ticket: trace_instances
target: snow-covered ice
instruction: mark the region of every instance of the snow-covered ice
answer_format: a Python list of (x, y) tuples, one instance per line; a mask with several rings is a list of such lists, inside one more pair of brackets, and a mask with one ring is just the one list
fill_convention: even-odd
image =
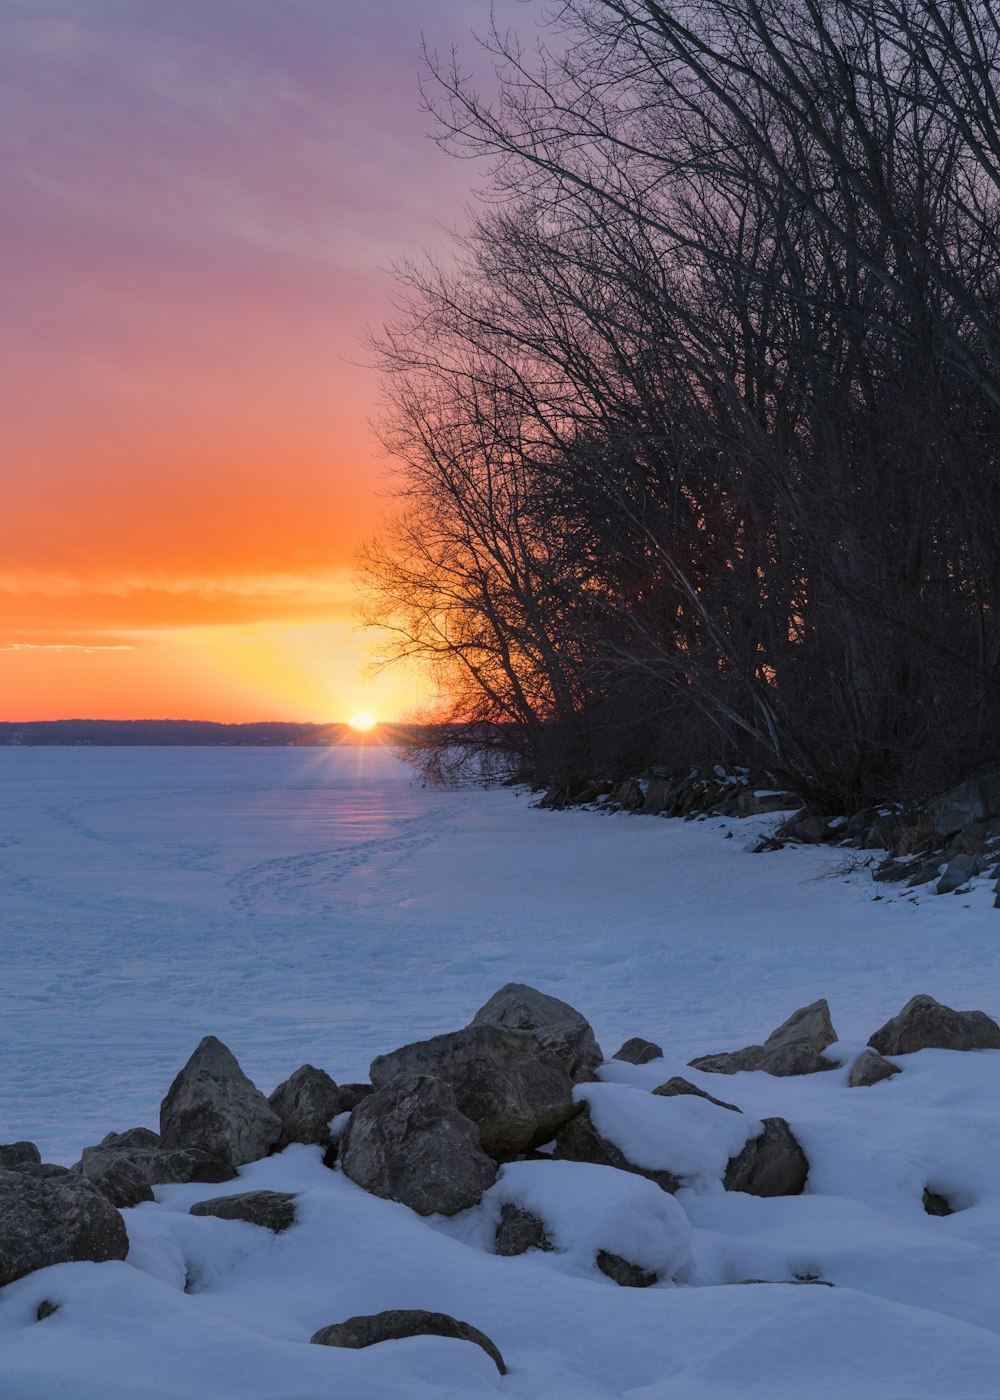
[[(1000, 918), (985, 882), (964, 895), (881, 898), (866, 871), (842, 872), (840, 853), (799, 847), (756, 857), (746, 848), (778, 819), (685, 822), (532, 809), (521, 793), (422, 789), (410, 771), (379, 750), (0, 749), (0, 1142), (31, 1138), (49, 1160), (70, 1162), (108, 1131), (157, 1122), (159, 1099), (202, 1035), (217, 1034), (265, 1092), (307, 1060), (343, 1081), (364, 1078), (373, 1055), (462, 1024), (504, 981), (525, 981), (572, 1003), (590, 1019), (607, 1055), (632, 1034), (661, 1043), (665, 1057), (642, 1066), (609, 1063), (585, 1093), (600, 1131), (691, 1180), (671, 1199), (646, 1180), (576, 1163), (513, 1163), (477, 1209), (445, 1222), (370, 1196), (321, 1163), (318, 1149), (294, 1146), (222, 1185), (158, 1188), (156, 1202), (124, 1212), (132, 1248), (126, 1263), (57, 1265), (0, 1291), (0, 1395), (5, 1400), (291, 1400), (513, 1397), (544, 1400), (998, 1400), (1000, 1386), (1000, 1053), (931, 1051), (898, 1058), (905, 1073), (870, 1089), (848, 1089), (847, 1066), (870, 1034), (915, 993), (1000, 1015)], [(706, 1075), (686, 1067), (692, 1056), (760, 1041), (795, 1008), (828, 997), (844, 1068), (804, 1078)], [(426, 1336), (354, 1352), (308, 1345), (319, 1326), (393, 1306), (444, 1310), (483, 1329), (506, 1356), (507, 1377), (470, 1344)], [(787, 1117), (812, 1164), (805, 1195), (768, 1201), (722, 1190), (718, 1172), (760, 1118)], [(297, 1191), (298, 1223), (280, 1237), (244, 1223), (186, 1214), (192, 1201), (252, 1188)], [(641, 1218), (649, 1257), (676, 1261), (657, 1286), (622, 1289), (587, 1264), (592, 1249), (625, 1242)], [(556, 1250), (500, 1259), (487, 1248), (500, 1203), (517, 1198), (550, 1218)], [(677, 1073), (745, 1110), (745, 1119), (698, 1099), (656, 1099), (648, 1091)], [(928, 1217), (920, 1202), (926, 1186), (959, 1208), (948, 1218)], [(42, 1298), (61, 1304), (54, 1316), (34, 1321)], [(788, 1286), (798, 1274), (837, 1286)]]

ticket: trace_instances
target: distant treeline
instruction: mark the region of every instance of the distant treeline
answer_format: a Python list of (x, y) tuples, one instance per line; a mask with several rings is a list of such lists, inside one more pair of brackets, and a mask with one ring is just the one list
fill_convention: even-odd
[(400, 726), (381, 726), (373, 733), (361, 733), (344, 724), (316, 724), (285, 722), (268, 722), (235, 724), (181, 720), (58, 720), (60, 721), (0, 722), (0, 746), (323, 746), (401, 742), (413, 736), (412, 728)]
[(382, 438), (400, 463), (397, 515), (367, 557), (371, 620), (392, 630), (397, 654), (435, 668), (444, 702), (436, 718), (472, 721), (482, 746), (508, 750), (516, 771), (542, 781), (718, 761), (765, 769), (818, 805), (839, 812), (940, 787), (1000, 757), (1000, 7), (975, 0), (562, 0), (520, 38), (502, 29), (485, 40), (503, 89), (491, 106), (455, 57), (431, 53), (427, 92), (445, 145), (490, 163), (486, 199), (451, 262), (402, 266), (398, 314), (377, 342), (388, 402)]

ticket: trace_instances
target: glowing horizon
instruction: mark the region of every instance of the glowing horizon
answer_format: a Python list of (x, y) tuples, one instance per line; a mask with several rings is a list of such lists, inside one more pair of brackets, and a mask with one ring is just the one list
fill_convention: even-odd
[(5, 95), (0, 234), (5, 266), (0, 346), (6, 410), (0, 428), (4, 523), (0, 560), (0, 719), (119, 718), (295, 719), (344, 722), (362, 710), (391, 721), (412, 713), (427, 691), (418, 672), (368, 675), (383, 640), (357, 631), (352, 562), (360, 543), (378, 529), (387, 468), (368, 422), (377, 411), (378, 381), (359, 362), (363, 335), (389, 313), (391, 260), (443, 245), (445, 223), (460, 223), (472, 170), (443, 156), (426, 136), (417, 90), (421, 29), (435, 42), (462, 41), (486, 12), (480, 0), (388, 0), (369, 14), (313, 3), (235, 9), (223, 0), (178, 0), (170, 7), (53, 0), (42, 9), (0, 6), (0, 89)]

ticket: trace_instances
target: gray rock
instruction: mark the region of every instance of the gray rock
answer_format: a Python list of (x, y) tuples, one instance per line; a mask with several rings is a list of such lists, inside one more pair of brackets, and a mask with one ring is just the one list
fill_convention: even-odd
[(742, 1112), (737, 1106), (718, 1099), (679, 1076), (674, 1076), (663, 1084), (653, 1089), (652, 1093), (657, 1096), (669, 1097), (683, 1095), (693, 1095), (706, 1100), (719, 1107), (736, 1112)]
[(803, 810), (781, 825), (777, 834), (781, 839), (792, 840), (805, 844), (820, 844), (832, 834), (830, 824), (825, 818)]
[(503, 1206), (496, 1232), (496, 1254), (503, 1256), (518, 1256), (533, 1248), (543, 1251), (551, 1251), (552, 1247), (542, 1220), (531, 1212), (513, 1203), (508, 1203)]
[(669, 808), (671, 797), (671, 790), (673, 785), (670, 779), (657, 777), (650, 780), (647, 785), (642, 810), (646, 814), (660, 814)]
[(838, 1037), (832, 1025), (827, 1001), (821, 998), (795, 1012), (770, 1034), (764, 1044), (765, 1052), (805, 1041), (819, 1052), (837, 1041)]
[(477, 1125), (483, 1150), (496, 1159), (514, 1155), (549, 1141), (558, 1129), (579, 1110), (572, 1097), (573, 1084), (563, 1059), (541, 1043), (533, 1031), (513, 1029), (489, 1023), (472, 1024), (465, 1029), (405, 1046), (372, 1062), (370, 1079), (378, 1089), (401, 1077), (432, 1076), (451, 1085), (460, 1111)]
[(939, 1003), (929, 996), (919, 995), (912, 998), (898, 1014), (871, 1036), (869, 1044), (882, 1055), (896, 1055), (910, 1053), (925, 1048), (940, 1048), (956, 1050), (1000, 1049), (1000, 1026), (985, 1013), (978, 1011), (959, 1012)]
[(627, 811), (640, 811), (644, 808), (645, 796), (641, 784), (635, 778), (625, 778), (613, 786), (609, 795), (609, 800)]
[(418, 1310), (392, 1310), (373, 1315), (351, 1317), (342, 1323), (321, 1328), (309, 1340), (321, 1345), (360, 1349), (382, 1342), (422, 1335), (434, 1335), (471, 1342), (481, 1347), (493, 1361), (502, 1376), (508, 1372), (502, 1356), (492, 1341), (479, 1329), (445, 1314)]
[(477, 1011), (470, 1024), (503, 1026), (509, 1029), (534, 1032), (541, 1044), (564, 1061), (567, 1070), (574, 1083), (594, 1081), (596, 1069), (604, 1062), (604, 1056), (588, 1021), (569, 1004), (526, 985), (511, 983), (501, 988)]
[(161, 1106), (160, 1133), (163, 1147), (196, 1147), (239, 1166), (263, 1157), (276, 1145), (282, 1130), (281, 1120), (262, 1094), (244, 1074), (232, 1053), (213, 1036), (206, 1036), (172, 1084)]
[(633, 1037), (625, 1042), (614, 1055), (614, 1059), (635, 1065), (643, 1065), (655, 1059), (662, 1058), (663, 1052), (660, 1046), (641, 1037)]
[(729, 1161), (723, 1180), (726, 1190), (744, 1192), (762, 1197), (774, 1197), (802, 1194), (809, 1169), (808, 1161), (784, 1118), (767, 1118), (762, 1120), (764, 1132), (747, 1143), (740, 1153)]
[(761, 1045), (752, 1045), (740, 1050), (731, 1052), (719, 1052), (696, 1058), (689, 1062), (690, 1066), (709, 1073), (731, 1074), (757, 1069), (763, 1049)]
[(497, 1166), (482, 1150), (476, 1125), (460, 1111), (453, 1090), (445, 1081), (426, 1075), (399, 1078), (362, 1100), (352, 1112), (341, 1142), (340, 1160), (346, 1176), (376, 1196), (401, 1202), (422, 1215), (438, 1213), (450, 1215), (476, 1204), (496, 1178)]
[(974, 824), (1000, 817), (1000, 772), (973, 777), (957, 786), (931, 805), (930, 814), (936, 836), (944, 839)]
[(786, 810), (800, 807), (801, 799), (791, 792), (770, 790), (755, 790), (749, 787), (743, 787), (739, 793), (738, 800), (738, 813), (742, 817), (768, 814), (772, 812)]
[(883, 1081), (901, 1072), (900, 1067), (892, 1064), (869, 1047), (864, 1050), (852, 1066), (848, 1081), (848, 1087), (867, 1087)]
[(923, 1208), (927, 1214), (936, 1217), (946, 1217), (955, 1213), (954, 1209), (943, 1195), (936, 1193), (925, 1187), (923, 1192), (922, 1199)]
[(99, 1144), (103, 1148), (132, 1149), (148, 1150), (161, 1147), (161, 1140), (158, 1134), (149, 1128), (138, 1126), (118, 1133), (108, 1133)]
[(82, 1174), (117, 1208), (129, 1208), (154, 1199), (152, 1187), (141, 1167), (126, 1153), (101, 1153), (94, 1149), (84, 1149), (90, 1156), (87, 1171), (80, 1167)]
[(327, 1149), (331, 1144), (329, 1124), (333, 1117), (354, 1107), (357, 1100), (355, 1096), (343, 1093), (332, 1078), (324, 1071), (307, 1064), (302, 1066), (276, 1088), (267, 1100), (281, 1120), (281, 1132), (275, 1147), (279, 1150), (294, 1142), (319, 1145)]
[(46, 1299), (39, 1302), (36, 1309), (36, 1320), (40, 1322), (53, 1315), (59, 1310), (59, 1304)]
[(197, 1216), (212, 1216), (227, 1220), (239, 1220), (280, 1233), (295, 1224), (295, 1195), (291, 1193), (260, 1190), (205, 1200), (191, 1205), (189, 1214)]
[(39, 1150), (35, 1144), (27, 1141), (21, 1141), (0, 1146), (0, 1168), (10, 1168), (20, 1164), (37, 1165), (41, 1164), (41, 1156)]
[(232, 1179), (236, 1173), (229, 1161), (198, 1148), (184, 1147), (172, 1148), (160, 1146), (160, 1137), (149, 1129), (139, 1127), (120, 1133), (109, 1133), (98, 1145), (84, 1148), (80, 1162), (73, 1168), (90, 1180), (116, 1207), (125, 1208), (154, 1199), (151, 1187), (161, 1184), (188, 1183), (216, 1183)]
[(650, 1272), (620, 1256), (601, 1249), (597, 1255), (596, 1264), (599, 1270), (620, 1286), (637, 1288), (648, 1287), (658, 1282), (659, 1277), (656, 1273)]
[(947, 865), (936, 886), (936, 893), (942, 895), (955, 892), (981, 871), (986, 862), (974, 854), (959, 853), (949, 859)]
[(691, 1061), (690, 1065), (703, 1071), (730, 1074), (746, 1070), (762, 1070), (777, 1077), (786, 1077), (820, 1072), (836, 1068), (832, 1062), (823, 1057), (821, 1051), (837, 1040), (825, 998), (819, 1000), (795, 1012), (770, 1035), (762, 1046), (752, 1045), (738, 1051), (704, 1056)]
[(18, 1170), (0, 1169), (0, 1287), (41, 1268), (59, 1263), (89, 1260), (100, 1262), (127, 1257), (128, 1237), (121, 1215), (85, 1177), (56, 1165), (36, 1167), (26, 1163)]
[(680, 1178), (666, 1170), (657, 1170), (641, 1167), (629, 1161), (622, 1150), (615, 1144), (601, 1135), (592, 1121), (588, 1105), (584, 1105), (582, 1111), (556, 1135), (554, 1155), (556, 1159), (586, 1162), (612, 1167), (645, 1177), (669, 1193), (674, 1193), (682, 1183)]

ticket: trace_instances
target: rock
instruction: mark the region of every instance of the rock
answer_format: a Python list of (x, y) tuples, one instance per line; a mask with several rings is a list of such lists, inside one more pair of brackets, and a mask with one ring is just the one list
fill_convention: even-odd
[(27, 1141), (21, 1141), (0, 1146), (0, 1169), (4, 1168), (8, 1169), (21, 1164), (38, 1165), (42, 1162), (39, 1150), (35, 1144)]
[(985, 1013), (978, 1011), (959, 1012), (943, 1005), (927, 995), (919, 995), (912, 998), (897, 1015), (880, 1028), (870, 1039), (870, 1045), (882, 1055), (899, 1055), (927, 1048), (939, 1048), (955, 1050), (1000, 1049), (1000, 1026)]
[(348, 1112), (353, 1110), (361, 1100), (374, 1092), (374, 1086), (370, 1083), (350, 1083), (338, 1086), (341, 1099), (341, 1105), (339, 1112)]
[(454, 1092), (460, 1112), (477, 1125), (483, 1150), (495, 1159), (514, 1155), (549, 1141), (560, 1127), (579, 1110), (572, 1097), (573, 1084), (563, 1059), (541, 1043), (534, 1032), (487, 1023), (472, 1024), (466, 1029), (405, 1046), (373, 1061), (371, 1068), (372, 1083), (381, 1089), (400, 1077), (431, 1076), (448, 1083)]
[(670, 804), (670, 799), (672, 784), (669, 779), (656, 777), (650, 780), (647, 785), (642, 809), (643, 813), (657, 815), (667, 810)]
[(1000, 771), (971, 778), (955, 787), (931, 805), (930, 814), (936, 836), (942, 840), (973, 824), (1000, 817)]
[(746, 787), (739, 792), (738, 801), (738, 815), (745, 817), (768, 814), (772, 812), (792, 809), (800, 806), (801, 800), (792, 793), (784, 790), (756, 790)]
[(264, 1157), (277, 1142), (282, 1132), (282, 1121), (262, 1094), (244, 1074), (232, 1053), (213, 1036), (206, 1036), (174, 1081), (160, 1107), (160, 1133), (163, 1147), (196, 1147), (239, 1166)]
[(626, 778), (615, 784), (612, 788), (609, 796), (611, 801), (623, 809), (629, 811), (641, 811), (644, 805), (645, 797), (641, 784), (635, 778)]
[(196, 1216), (212, 1216), (227, 1220), (240, 1220), (279, 1233), (291, 1227), (295, 1222), (295, 1195), (291, 1193), (262, 1190), (209, 1199), (192, 1204), (189, 1214)]
[(36, 1309), (36, 1320), (41, 1321), (55, 1314), (59, 1309), (59, 1305), (46, 1299), (39, 1302)]
[(870, 1048), (866, 1048), (857, 1059), (851, 1069), (848, 1081), (848, 1087), (861, 1087), (872, 1086), (901, 1072), (900, 1067), (892, 1064)]
[(928, 1215), (939, 1217), (945, 1217), (955, 1213), (953, 1208), (945, 1197), (925, 1187), (923, 1193), (922, 1200), (923, 1208)]
[(342, 1112), (352, 1109), (358, 1100), (353, 1094), (345, 1095), (330, 1076), (324, 1071), (307, 1064), (302, 1066), (276, 1088), (267, 1100), (281, 1120), (281, 1131), (275, 1146), (277, 1151), (294, 1142), (330, 1147), (331, 1141), (329, 1126), (331, 1119)]
[(100, 1153), (93, 1149), (85, 1149), (85, 1154), (90, 1154), (87, 1170), (81, 1169), (83, 1175), (117, 1208), (129, 1208), (154, 1199), (152, 1187), (141, 1167), (125, 1153)]
[(664, 1055), (661, 1047), (641, 1037), (633, 1037), (625, 1042), (614, 1055), (614, 1059), (635, 1065), (643, 1065)]
[(417, 1310), (392, 1310), (373, 1315), (351, 1317), (344, 1322), (321, 1328), (309, 1340), (321, 1345), (360, 1349), (382, 1342), (422, 1335), (434, 1335), (471, 1342), (481, 1347), (493, 1361), (502, 1376), (507, 1373), (506, 1365), (499, 1351), (490, 1339), (478, 1329), (446, 1314)]
[(950, 858), (944, 871), (936, 885), (936, 893), (942, 895), (955, 892), (984, 868), (985, 862), (975, 854), (959, 853)]
[(806, 811), (801, 811), (781, 825), (777, 833), (781, 839), (792, 840), (805, 844), (820, 844), (832, 834), (830, 824), (825, 818)]
[(41, 1268), (58, 1263), (88, 1260), (99, 1262), (127, 1257), (128, 1239), (122, 1216), (89, 1181), (64, 1167), (22, 1165), (20, 1170), (0, 1169), (0, 1287)]
[(652, 1093), (657, 1096), (668, 1097), (683, 1095), (693, 1095), (704, 1099), (719, 1107), (736, 1112), (742, 1112), (737, 1106), (718, 1099), (679, 1076), (674, 1076), (663, 1084), (653, 1089)]
[(809, 1169), (808, 1161), (785, 1120), (781, 1118), (764, 1118), (762, 1135), (749, 1141), (740, 1153), (729, 1161), (723, 1180), (726, 1190), (745, 1192), (762, 1198), (802, 1194)]
[(834, 1063), (824, 1058), (820, 1052), (838, 1040), (830, 1019), (828, 1004), (825, 999), (820, 999), (795, 1012), (767, 1038), (763, 1046), (752, 1045), (735, 1052), (727, 1052), (696, 1058), (690, 1065), (703, 1071), (730, 1074), (745, 1070), (762, 1070), (777, 1077), (785, 1077), (820, 1072), (835, 1068)]
[(602, 1250), (597, 1255), (596, 1262), (598, 1269), (620, 1286), (641, 1288), (650, 1286), (658, 1282), (658, 1275), (647, 1271), (619, 1255)]
[(80, 1162), (73, 1168), (89, 1179), (116, 1207), (125, 1208), (153, 1199), (152, 1186), (162, 1184), (185, 1183), (216, 1183), (232, 1179), (236, 1173), (229, 1161), (198, 1148), (185, 1147), (171, 1148), (159, 1146), (160, 1138), (149, 1129), (136, 1128), (120, 1133), (109, 1133), (98, 1145), (84, 1148)]
[(552, 1249), (543, 1221), (531, 1212), (513, 1203), (508, 1203), (503, 1206), (496, 1232), (496, 1254), (503, 1256), (513, 1256), (520, 1255), (533, 1248), (548, 1252)]
[(541, 1044), (564, 1061), (567, 1070), (574, 1083), (594, 1081), (596, 1069), (604, 1062), (603, 1053), (587, 1020), (569, 1004), (526, 985), (511, 983), (501, 988), (477, 1011), (470, 1024), (503, 1026), (510, 1029), (534, 1032)]
[(599, 1133), (591, 1118), (589, 1106), (585, 1104), (579, 1114), (557, 1134), (553, 1156), (557, 1159), (591, 1163), (612, 1167), (647, 1178), (672, 1195), (682, 1183), (680, 1179), (669, 1171), (644, 1168), (631, 1163), (619, 1147)]
[(699, 1057), (689, 1062), (690, 1066), (709, 1073), (732, 1074), (743, 1071), (755, 1070), (758, 1066), (759, 1058), (764, 1048), (759, 1045), (751, 1045), (741, 1050), (730, 1052), (719, 1052)]
[(422, 1215), (438, 1213), (450, 1215), (474, 1205), (496, 1178), (496, 1165), (482, 1150), (476, 1125), (460, 1111), (453, 1090), (445, 1081), (425, 1075), (399, 1078), (361, 1101), (352, 1113), (341, 1142), (340, 1160), (346, 1176), (373, 1194), (405, 1204)]

